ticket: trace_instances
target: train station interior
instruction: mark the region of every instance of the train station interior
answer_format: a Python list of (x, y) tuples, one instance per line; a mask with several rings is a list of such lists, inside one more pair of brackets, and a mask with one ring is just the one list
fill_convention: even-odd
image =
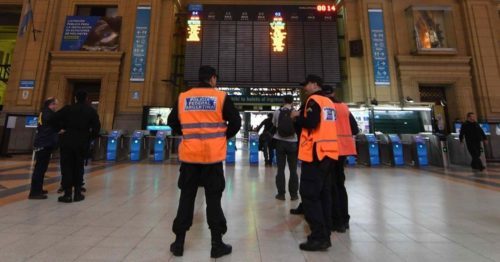
[[(500, 0), (314, 0), (280, 1), (178, 0), (104, 1), (0, 0), (0, 262), (21, 261), (328, 261), (475, 261), (500, 261), (500, 86)], [(345, 183), (335, 171), (315, 169), (317, 173), (325, 172), (347, 189), (349, 217), (339, 228), (332, 225), (330, 238), (317, 240), (310, 214), (320, 212), (307, 207), (304, 214), (293, 214), (302, 202), (307, 206), (310, 200), (301, 186), (296, 200), (292, 192), (277, 192), (281, 154), (277, 141), (286, 141), (296, 147), (298, 178), (301, 182), (311, 161), (304, 160), (304, 152), (313, 152), (312, 163), (320, 163), (319, 152), (332, 152), (331, 145), (335, 145), (335, 165), (345, 167)], [(197, 185), (193, 222), (185, 237), (182, 257), (170, 244), (179, 242), (174, 219), (183, 210), (181, 194), (188, 165), (214, 165), (222, 163), (225, 181), (220, 205), (227, 221), (227, 233), (214, 234), (212, 202), (206, 199), (216, 185)], [(313, 111), (312, 98), (320, 110), (318, 130), (334, 120), (336, 129), (323, 140), (302, 121)], [(284, 104), (299, 113), (289, 118), (294, 128), (291, 140), (283, 140), (278, 125)], [(226, 137), (232, 123), (227, 114), (242, 121), (235, 137)], [(84, 168), (69, 172), (69, 153), (74, 154)], [(214, 256), (214, 246), (221, 248), (217, 234), (233, 249)], [(331, 246), (308, 250), (302, 244), (316, 241)], [(70, 147), (83, 132), (88, 137), (83, 147)], [(87, 122), (87, 115), (67, 109), (82, 106), (95, 117)], [(345, 139), (355, 153), (341, 154)], [(294, 178), (287, 162), (285, 170), (286, 184)], [(338, 130), (352, 130), (354, 120), (360, 132), (343, 134)], [(308, 91), (310, 84), (317, 84), (316, 100)], [(202, 77), (204, 66), (210, 66), (209, 80)], [(218, 91), (225, 92), (223, 104), (217, 100)], [(218, 110), (217, 122), (206, 112)], [(58, 122), (46, 117), (49, 113), (57, 116)], [(185, 153), (190, 142), (196, 150)], [(223, 160), (211, 161), (214, 156), (224, 155)], [(350, 114), (341, 116), (340, 106)], [(197, 157), (208, 161), (185, 161)], [(99, 122), (99, 129), (86, 124)], [(83, 183), (75, 182), (83, 172)], [(314, 140), (310, 150), (304, 145)]]

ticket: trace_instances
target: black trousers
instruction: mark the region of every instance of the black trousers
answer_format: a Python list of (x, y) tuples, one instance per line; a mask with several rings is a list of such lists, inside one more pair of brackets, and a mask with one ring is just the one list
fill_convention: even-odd
[(75, 192), (79, 192), (81, 188), (81, 184), (83, 180), (83, 176), (85, 151), (85, 147), (62, 147), (60, 161), (61, 165), (62, 181), (62, 186), (66, 193), (70, 195), (74, 187)]
[(481, 144), (479, 143), (467, 143), (467, 148), (470, 154), (472, 159), (471, 164), (471, 168), (473, 169), (480, 170), (484, 168), (484, 166), (480, 158), (481, 156)]
[(345, 174), (345, 170), (346, 156), (340, 156), (338, 161), (334, 161), (332, 171), (333, 169), (332, 180), (332, 222), (334, 226), (343, 225), (349, 222), (350, 216), (348, 210), (348, 196), (347, 191), (345, 185), (345, 181), (346, 177)]
[(271, 140), (267, 141), (264, 141), (263, 146), (263, 151), (266, 165), (267, 164), (272, 164), (272, 160), (274, 159), (274, 148), (273, 141)]
[(36, 151), (35, 156), (36, 163), (34, 169), (31, 180), (31, 184), (30, 195), (38, 195), (42, 194), (44, 178), (50, 162), (50, 159), (53, 148), (47, 147)]
[(180, 169), (180, 174), (178, 182), (178, 186), (181, 190), (181, 194), (176, 218), (175, 218), (172, 229), (175, 234), (183, 234), (190, 229), (192, 225), (195, 200), (197, 193), (198, 187), (204, 187), (205, 191), (207, 221), (210, 229), (213, 235), (224, 235), (227, 231), (227, 223), (221, 205), (221, 200), (225, 185), (225, 181), (223, 167), (222, 163), (212, 164), (192, 164), (182, 163)]
[(332, 205), (331, 198), (331, 177), (332, 159), (326, 158), (321, 161), (314, 161), (310, 163), (306, 162), (302, 162), (300, 185), (300, 192), (302, 199), (302, 203), (304, 210), (304, 216), (310, 227), (311, 233), (307, 239), (323, 241), (329, 240), (332, 226), (332, 220), (331, 209)]
[(289, 166), (290, 176), (288, 185), (288, 189), (291, 196), (294, 197), (298, 195), (298, 190), (299, 184), (297, 172), (297, 165), (298, 151), (296, 142), (291, 142), (276, 140), (276, 144), (277, 166), (278, 164), (276, 179), (276, 183), (278, 194), (285, 195), (286, 191), (285, 169), (287, 161)]

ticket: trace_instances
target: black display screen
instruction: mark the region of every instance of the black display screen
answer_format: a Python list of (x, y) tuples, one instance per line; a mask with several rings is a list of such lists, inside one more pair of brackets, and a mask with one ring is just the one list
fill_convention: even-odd
[[(188, 41), (186, 46), (185, 61), (185, 80), (191, 85), (195, 85), (198, 79), (197, 75), (200, 65), (210, 65), (216, 68), (219, 74), (219, 85), (241, 87), (296, 87), (299, 82), (303, 81), (307, 74), (315, 74), (323, 77), (327, 85), (341, 82), (340, 74), (338, 38), (335, 12), (317, 12), (317, 6), (249, 6), (227, 5), (203, 5), (194, 10), (190, 19), (200, 19), (199, 41)], [(284, 24), (284, 30), (286, 37), (283, 42), (285, 48), (281, 51), (274, 50), (273, 45), (271, 24), (278, 16)]]

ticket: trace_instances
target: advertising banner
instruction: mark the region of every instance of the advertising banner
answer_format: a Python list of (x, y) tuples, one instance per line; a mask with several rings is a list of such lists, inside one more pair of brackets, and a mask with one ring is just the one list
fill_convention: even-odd
[(66, 20), (65, 28), (61, 45), (61, 51), (118, 51), (119, 47), (122, 18), (118, 17), (81, 16), (80, 16), (68, 16)]
[(150, 27), (151, 11), (151, 6), (139, 6), (137, 10), (134, 41), (133, 44), (130, 81), (135, 82), (143, 82), (145, 79), (148, 43)]
[(380, 9), (369, 9), (369, 23), (373, 64), (375, 83), (376, 86), (390, 86), (390, 74), (389, 69), (387, 49), (385, 33), (383, 15), (383, 11)]

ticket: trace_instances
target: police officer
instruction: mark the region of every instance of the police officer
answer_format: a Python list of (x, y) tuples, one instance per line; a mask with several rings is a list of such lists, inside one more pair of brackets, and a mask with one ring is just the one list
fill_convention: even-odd
[(29, 199), (47, 199), (47, 191), (43, 189), (44, 177), (49, 165), (51, 155), (54, 149), (56, 149), (58, 142), (58, 135), (59, 129), (48, 124), (50, 120), (54, 117), (58, 102), (56, 98), (48, 98), (44, 103), (44, 105), (38, 117), (38, 124), (34, 143), (36, 164), (32, 176), (31, 187), (29, 195)]
[(337, 134), (335, 114), (335, 107), (332, 101), (326, 97), (322, 95), (322, 79), (318, 76), (310, 74), (302, 84), (304, 90), (308, 96), (305, 108), (299, 113), (292, 113), (292, 116), (297, 117), (298, 124), (302, 127), (301, 136), (299, 142), (299, 153), (298, 158), (302, 161), (300, 185), (300, 191), (305, 218), (311, 228), (311, 233), (308, 237), (307, 241), (299, 245), (299, 249), (307, 251), (319, 251), (328, 249), (331, 245), (330, 237), (331, 231), (331, 176), (329, 171), (332, 165), (332, 161), (338, 159), (338, 153)]
[(101, 126), (97, 112), (87, 102), (88, 95), (85, 91), (81, 90), (76, 93), (75, 98), (76, 103), (74, 105), (66, 106), (55, 114), (51, 125), (57, 125), (60, 123), (65, 132), (60, 136), (61, 157), (60, 161), (61, 163), (62, 183), (64, 191), (64, 195), (59, 197), (57, 201), (66, 203), (77, 202), (86, 199), (81, 190), (82, 185), (84, 164), (86, 151), (88, 147), (88, 142), (98, 136)]
[(179, 149), (179, 159), (181, 163), (178, 185), (181, 190), (177, 215), (173, 224), (173, 231), (176, 235), (176, 240), (171, 244), (170, 249), (174, 256), (183, 256), (185, 235), (192, 224), (195, 200), (198, 187), (204, 187), (207, 207), (207, 220), (211, 233), (212, 240), (211, 257), (218, 258), (231, 253), (233, 248), (222, 241), (222, 237), (227, 231), (226, 220), (221, 205), (221, 199), (225, 186), (225, 181), (222, 162), (226, 159), (227, 140), (235, 136), (241, 127), (241, 119), (238, 111), (229, 97), (226, 93), (215, 89), (217, 81), (216, 70), (209, 66), (202, 66), (199, 70), (200, 85), (180, 94), (179, 99), (168, 118), (168, 124), (175, 133), (182, 135), (182, 139)]
[(350, 112), (348, 106), (336, 98), (335, 93), (335, 88), (326, 84), (323, 88), (323, 94), (331, 99), (335, 106), (336, 111), (338, 144), (339, 144), (339, 159), (333, 161), (332, 176), (332, 230), (341, 233), (345, 233), (348, 228), (349, 230), (349, 221), (350, 217), (348, 211), (348, 197), (345, 185), (345, 165), (347, 156), (352, 156), (357, 155), (355, 143), (353, 136), (359, 134), (359, 129), (356, 121), (354, 117)]

